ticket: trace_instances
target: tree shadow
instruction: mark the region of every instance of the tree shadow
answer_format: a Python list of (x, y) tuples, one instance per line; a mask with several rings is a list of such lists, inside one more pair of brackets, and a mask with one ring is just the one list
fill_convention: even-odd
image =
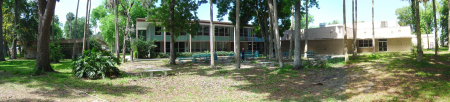
[[(143, 90), (147, 90), (150, 88), (140, 86), (132, 85), (124, 85), (125, 82), (114, 83), (108, 80), (115, 80), (113, 79), (102, 79), (103, 81), (93, 81), (74, 77), (69, 68), (68, 68), (70, 61), (66, 60), (57, 65), (51, 64), (57, 72), (47, 73), (43, 75), (35, 76), (31, 76), (31, 71), (33, 70), (35, 61), (33, 60), (17, 60), (13, 61), (8, 61), (0, 62), (0, 85), (8, 83), (19, 84), (24, 85), (29, 88), (36, 88), (37, 90), (29, 93), (31, 94), (35, 94), (46, 97), (53, 98), (72, 98), (87, 97), (84, 95), (76, 96), (74, 97), (70, 95), (73, 94), (89, 93), (93, 92), (115, 96), (124, 96), (131, 93), (136, 94), (143, 94), (149, 92)], [(22, 73), (15, 73), (20, 72)]]

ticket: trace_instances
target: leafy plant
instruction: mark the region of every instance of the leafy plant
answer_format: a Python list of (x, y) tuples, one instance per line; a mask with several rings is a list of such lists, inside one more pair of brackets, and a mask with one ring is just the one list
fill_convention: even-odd
[[(153, 43), (157, 40), (154, 39), (154, 40), (147, 39), (149, 40), (145, 40), (142, 38), (140, 39), (133, 39), (130, 41), (131, 45), (131, 49), (134, 51), (137, 51), (139, 53), (138, 56), (140, 58), (154, 58), (158, 56), (160, 54), (158, 54), (154, 51), (154, 47), (155, 48), (158, 46)], [(148, 56), (149, 52), (150, 51), (151, 56)]]
[(191, 57), (192, 55), (192, 53), (188, 52), (184, 52), (180, 53), (175, 53), (177, 54), (176, 57)]
[(169, 56), (169, 54), (163, 53), (158, 53), (157, 57), (158, 56), (160, 58), (168, 58)]
[(119, 58), (114, 57), (113, 55), (107, 52), (103, 52), (95, 48), (91, 49), (93, 50), (88, 50), (84, 52), (73, 61), (71, 65), (73, 74), (78, 78), (87, 78), (92, 79), (103, 78), (107, 77), (118, 76), (120, 75), (120, 71), (116, 66), (116, 65), (120, 65), (120, 61)]
[(60, 41), (56, 41), (54, 42), (49, 44), (50, 51), (49, 49), (50, 56), (50, 60), (53, 62), (54, 62), (58, 63), (60, 59), (63, 59), (64, 58), (64, 54), (62, 54), (62, 49), (64, 48), (60, 47), (59, 42)]

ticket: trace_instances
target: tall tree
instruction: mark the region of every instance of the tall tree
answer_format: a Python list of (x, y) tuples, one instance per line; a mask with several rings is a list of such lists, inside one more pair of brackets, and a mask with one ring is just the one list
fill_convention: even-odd
[(294, 32), (295, 36), (295, 42), (294, 59), (294, 65), (293, 65), (295, 69), (302, 69), (303, 67), (302, 68), (301, 53), (301, 38), (300, 31), (301, 31), (300, 29), (301, 25), (300, 21), (301, 17), (300, 10), (301, 6), (300, 3), (301, 5), (301, 0), (298, 0), (295, 4), (295, 34)]
[[(198, 28), (199, 30), (200, 26), (198, 22), (199, 20), (197, 16), (198, 3), (196, 1), (186, 0), (171, 0), (167, 1), (162, 1), (159, 7), (154, 8), (154, 10), (151, 10), (151, 13), (148, 20), (154, 25), (156, 26), (160, 26), (165, 28), (164, 31), (166, 32), (170, 32), (170, 48), (170, 64), (175, 64), (175, 51), (174, 47), (176, 38), (181, 35), (181, 32), (185, 32), (192, 36), (193, 38), (198, 32)], [(156, 22), (160, 22), (161, 23), (156, 23)]]
[(35, 70), (37, 72), (45, 71), (46, 72), (52, 72), (54, 71), (50, 65), (49, 52), (49, 39), (50, 41), (49, 33), (49, 29), (52, 18), (53, 17), (55, 8), (56, 0), (39, 0), (38, 3), (39, 17), (39, 21), (37, 47), (37, 54)]
[(215, 51), (214, 49), (215, 49), (214, 45), (215, 41), (214, 42), (215, 38), (214, 30), (213, 21), (213, 2), (212, 0), (208, 1), (210, 2), (210, 35), (211, 33), (210, 38), (210, 57), (211, 55), (210, 60), (211, 64), (210, 66), (211, 68), (215, 68), (215, 62), (214, 57), (215, 59), (214, 55)]
[(272, 22), (274, 26), (273, 27), (275, 35), (275, 40), (277, 47), (276, 46), (277, 50), (276, 50), (277, 52), (278, 60), (280, 67), (281, 67), (285, 66), (283, 64), (283, 59), (280, 57), (282, 57), (281, 52), (281, 44), (279, 31), (278, 27), (279, 28), (277, 16), (278, 16), (277, 11), (277, 0), (273, 0), (273, 5), (272, 2), (269, 2), (269, 4), (272, 4), (268, 6), (270, 7), (269, 8), (272, 6), (273, 14), (273, 22)]
[[(427, 20), (423, 20), (425, 21), (425, 28), (426, 28), (428, 29), (424, 29), (426, 30), (426, 33), (425, 33), (427, 36), (427, 46), (428, 48), (426, 49), (430, 49), (429, 37), (428, 28), (427, 26), (428, 26)], [(427, 13), (427, 4), (428, 0), (422, 0), (423, 4), (425, 8), (424, 12), (426, 13), (424, 13), (426, 17), (427, 14), (426, 11)], [(434, 6), (434, 3), (433, 4)]]
[(235, 17), (236, 15), (236, 20), (235, 35), (234, 33), (235, 39), (234, 43), (235, 49), (234, 47), (235, 51), (235, 69), (240, 69), (240, 56), (239, 58), (240, 54), (239, 55), (240, 51), (240, 1), (242, 0), (236, 0), (236, 12)]
[[(126, 14), (127, 15), (125, 15), (127, 19), (126, 23), (126, 27), (124, 31), (125, 31), (124, 36), (123, 45), (122, 49), (123, 47), (122, 54), (123, 56), (122, 63), (125, 63), (125, 59), (126, 47), (127, 49), (126, 44), (126, 39), (129, 34), (130, 36), (130, 24), (129, 26), (130, 22), (130, 11), (134, 4), (134, 0), (133, 2), (132, 0), (129, 6), (130, 7), (125, 7), (122, 3), (122, 8), (124, 8), (124, 10)], [(132, 55), (133, 51), (129, 52), (131, 53), (130, 59), (132, 59)], [(126, 1), (127, 3), (129, 2), (127, 1)]]
[(373, 51), (372, 55), (375, 55), (375, 45), (376, 45), (375, 41), (375, 37), (374, 24), (374, 0), (372, 0), (372, 47)]
[(82, 51), (83, 53), (86, 49), (86, 39), (87, 41), (86, 37), (87, 31), (88, 27), (87, 29), (88, 24), (87, 26), (89, 11), (88, 12), (89, 8), (89, 4), (90, 0), (87, 0), (86, 11), (86, 17), (84, 27), (84, 31), (83, 42)]
[(292, 11), (293, 15), (291, 17), (291, 27), (290, 31), (291, 29), (291, 34), (288, 36), (290, 37), (289, 50), (288, 52), (289, 54), (287, 59), (290, 60), (292, 59), (293, 52), (291, 51), (293, 51), (294, 43), (293, 44), (295, 36), (294, 38), (293, 35), (294, 37), (294, 32), (293, 30), (295, 25), (293, 24), (295, 24), (294, 21), (295, 21), (294, 18), (295, 15), (294, 14), (295, 11), (294, 10), (295, 7), (293, 5)]
[(91, 27), (90, 22), (90, 20), (91, 16), (90, 18), (91, 12), (91, 4), (92, 0), (89, 0), (88, 5), (89, 3), (88, 15), (86, 17), (87, 21), (84, 23), (87, 23), (88, 29), (87, 28), (88, 32), (88, 33), (86, 37), (86, 42), (85, 40), (87, 48), (85, 49), (90, 50), (90, 46), (89, 41), (90, 36), (89, 32)]
[(437, 28), (436, 13), (436, 8), (435, 4), (436, 4), (435, 0), (432, 0), (433, 4), (433, 11), (434, 25), (435, 31), (434, 29), (435, 33), (435, 54), (436, 58), (438, 55), (439, 47), (438, 42), (439, 40), (437, 34)]
[[(449, 33), (450, 29), (450, 26), (446, 26), (448, 27), (447, 33), (448, 37), (448, 39), (447, 41), (449, 42), (447, 43), (449, 48), (448, 50), (450, 53), (450, 31)], [(447, 16), (448, 20), (448, 23), (446, 24), (450, 24), (450, 0), (446, 0), (449, 2), (447, 2), (448, 8), (448, 18)]]
[(347, 40), (347, 36), (346, 21), (346, 11), (345, 6), (346, 8), (345, 4), (345, 0), (343, 0), (343, 17), (344, 29), (343, 27), (344, 31), (344, 47), (343, 45), (344, 49), (344, 52), (345, 62), (348, 62), (349, 61), (348, 54)]
[[(74, 14), (71, 12), (70, 12), (66, 14), (66, 18), (69, 23), (69, 33), (66, 34), (68, 35), (73, 34), (72, 31), (72, 26), (71, 28), (72, 22), (74, 19)], [(74, 53), (72, 55), (72, 59), (76, 58), (75, 57), (75, 51), (71, 52)]]
[(114, 18), (115, 22), (115, 47), (116, 57), (119, 58), (120, 58), (119, 47), (119, 30), (118, 25), (119, 27), (118, 14), (118, 8), (119, 0), (114, 0), (114, 6), (113, 4), (114, 8), (114, 10), (115, 20)]
[[(304, 56), (306, 59), (307, 57), (308, 53), (307, 55), (308, 43), (308, 34), (309, 36), (308, 31), (308, 23), (306, 23), (305, 30), (304, 29), (305, 41)], [(308, 14), (309, 14), (308, 11), (308, 6), (309, 0), (306, 0), (306, 22), (308, 22), (308, 17), (309, 19)]]
[(412, 10), (415, 12), (413, 13), (414, 15), (415, 28), (417, 40), (417, 61), (420, 62), (422, 61), (423, 52), (422, 50), (421, 41), (422, 43), (421, 38), (420, 25), (419, 21), (420, 23), (419, 10), (419, 2), (416, 0), (411, 0), (412, 2), (412, 6), (411, 4)]
[(352, 45), (353, 49), (353, 56), (352, 56), (355, 60), (357, 56), (357, 44), (356, 46), (357, 40), (357, 0), (353, 0), (352, 6), (354, 7), (352, 7), (353, 11), (352, 9), (353, 15), (352, 13), (353, 22), (352, 20), (353, 24), (353, 47)]
[(73, 52), (72, 59), (75, 59), (76, 49), (76, 44), (77, 46), (76, 41), (77, 36), (76, 38), (77, 30), (77, 22), (78, 14), (79, 2), (80, 0), (77, 1), (77, 6), (75, 20), (75, 25), (74, 23), (75, 26), (74, 27), (75, 33), (73, 33), (73, 38), (72, 36), (73, 42), (73, 51), (72, 49)]
[(17, 43), (16, 36), (19, 34), (17, 34), (19, 27), (18, 22), (19, 24), (19, 16), (20, 18), (19, 14), (20, 16), (19, 6), (18, 8), (20, 0), (15, 0), (14, 3), (15, 4), (14, 7), (14, 30), (12, 36), (12, 51), (10, 59), (16, 59), (17, 57), (16, 58), (17, 54), (17, 50), (16, 52)]
[(268, 36), (269, 40), (269, 60), (271, 60), (271, 59), (274, 55), (274, 51), (273, 53), (274, 48), (273, 41), (274, 39), (273, 36), (274, 38), (273, 33), (274, 33), (273, 26), (274, 26), (272, 22), (273, 22), (273, 8), (269, 2), (271, 2), (271, 0), (267, 0), (268, 6), (269, 10), (268, 8), (269, 22), (269, 36), (268, 34), (269, 38)]
[[(4, 46), (3, 41), (4, 43), (3, 38), (3, 29), (2, 30), (1, 28), (3, 28), (3, 24), (3, 23), (0, 24), (0, 61), (0, 62), (2, 61), (6, 61), (4, 57), (4, 51), (3, 47), (4, 49), (3, 44)], [(3, 12), (0, 12), (0, 14), (1, 16), (2, 15), (1, 17), (0, 15), (0, 21), (0, 22), (4, 22), (3, 21)], [(0, 0), (0, 6), (4, 5), (3, 4), (3, 0)], [(4, 11), (1, 9), (4, 7), (0, 7), (0, 11)]]

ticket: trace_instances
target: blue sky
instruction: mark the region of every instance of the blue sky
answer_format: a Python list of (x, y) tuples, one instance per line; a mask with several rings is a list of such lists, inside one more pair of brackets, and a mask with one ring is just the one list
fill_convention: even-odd
[[(319, 23), (328, 22), (335, 20), (343, 21), (343, 17), (342, 13), (343, 11), (342, 6), (342, 0), (318, 0), (320, 9), (314, 8), (310, 9), (310, 14), (314, 16), (315, 21), (310, 25), (319, 26)], [(375, 21), (387, 21), (396, 20), (395, 9), (410, 5), (408, 1), (396, 0), (375, 0)], [(72, 12), (75, 14), (77, 2), (79, 0), (62, 0), (56, 4), (55, 14), (60, 17), (60, 22), (65, 23), (66, 19), (65, 16), (68, 12)], [(372, 0), (358, 0), (358, 21), (372, 22), (372, 10), (371, 12), (372, 6)], [(209, 4), (204, 4), (199, 7), (198, 11), (198, 15), (200, 19), (205, 20), (210, 20), (209, 13)], [(347, 23), (351, 23), (352, 15), (351, 10), (351, 6), (352, 0), (346, 0), (346, 17)], [(86, 14), (86, 0), (80, 0), (80, 5), (78, 17), (84, 17)], [(92, 0), (92, 9), (102, 4), (103, 0)], [(217, 9), (214, 4), (214, 8), (213, 14), (214, 19), (216, 22)], [(224, 21), (228, 21), (228, 16), (224, 16)], [(99, 30), (97, 27), (97, 33)], [(440, 0), (435, 1), (439, 2)]]

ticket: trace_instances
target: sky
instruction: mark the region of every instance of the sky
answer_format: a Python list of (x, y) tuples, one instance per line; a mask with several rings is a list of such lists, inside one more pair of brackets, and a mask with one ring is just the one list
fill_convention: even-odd
[[(339, 20), (341, 23), (343, 20), (343, 4), (342, 0), (316, 0), (319, 1), (319, 8), (309, 8), (309, 14), (314, 15), (314, 21), (311, 25), (315, 26), (319, 26), (319, 23), (330, 22), (334, 20)], [(389, 21), (396, 20), (395, 9), (410, 5), (408, 1), (396, 0), (375, 0), (374, 6), (375, 10), (375, 18), (374, 16), (375, 22), (380, 21)], [(57, 2), (55, 10), (55, 15), (58, 15), (60, 18), (60, 22), (65, 23), (66, 19), (65, 15), (69, 12), (76, 14), (77, 2), (79, 0), (62, 0), (59, 2)], [(358, 16), (357, 20), (359, 21), (372, 22), (372, 0), (359, 0), (358, 5), (358, 11), (357, 9)], [(198, 13), (199, 19), (204, 20), (210, 20), (209, 10), (210, 4), (203, 4), (198, 8)], [(352, 0), (346, 0), (346, 20), (348, 24), (351, 23), (352, 17)], [(86, 14), (86, 6), (87, 0), (80, 0), (80, 3), (78, 13), (78, 17), (84, 17)], [(98, 6), (101, 5), (104, 0), (92, 0), (92, 5), (91, 10)], [(213, 13), (214, 21), (217, 21), (217, 8), (214, 4)], [(228, 21), (228, 14), (224, 17), (224, 21)], [(98, 32), (100, 28), (97, 28), (96, 32)], [(435, 1), (439, 2), (440, 0)]]

